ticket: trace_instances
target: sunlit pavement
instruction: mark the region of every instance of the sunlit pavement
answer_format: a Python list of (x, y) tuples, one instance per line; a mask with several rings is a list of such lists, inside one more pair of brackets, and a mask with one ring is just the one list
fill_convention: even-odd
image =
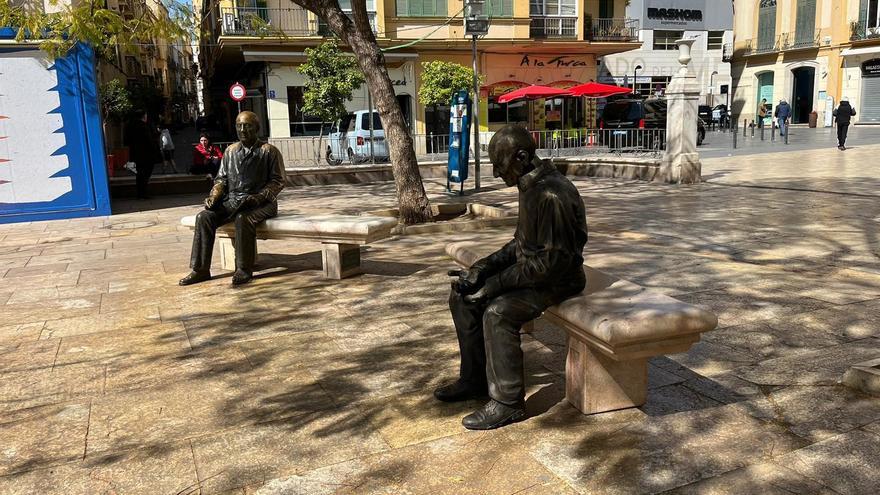
[[(512, 229), (402, 237), (370, 245), (363, 254), (366, 274), (338, 282), (321, 279), (319, 245), (285, 241), (261, 241), (260, 273), (254, 284), (232, 290), (229, 274), (215, 269), (216, 280), (183, 289), (175, 284), (186, 272), (192, 234), (178, 225), (179, 217), (198, 212), (199, 196), (167, 197), (145, 202), (116, 202), (111, 218), (0, 225), (0, 493), (229, 493), (318, 494), (322, 493), (539, 494), (576, 493), (812, 493), (874, 494), (880, 483), (880, 400), (837, 385), (848, 366), (880, 356), (880, 207), (878, 203), (878, 146), (854, 131), (849, 151), (823, 146), (727, 156), (706, 145), (703, 173), (708, 183), (684, 187), (581, 177), (575, 181), (586, 202), (591, 236), (586, 257), (591, 266), (717, 312), (720, 325), (689, 352), (651, 360), (649, 403), (639, 408), (584, 417), (564, 401), (564, 333), (543, 321), (524, 339), (529, 418), (494, 432), (467, 432), (459, 421), (480, 403), (440, 404), (430, 392), (456, 373), (458, 347), (447, 308), (449, 260), (442, 251), (446, 242), (468, 238), (500, 243), (511, 236)], [(281, 196), (281, 212), (357, 212), (394, 205), (393, 183), (289, 188)], [(434, 201), (476, 201), (516, 208), (516, 193), (489, 179), (487, 191), (463, 198), (445, 196), (439, 180), (425, 183)]]

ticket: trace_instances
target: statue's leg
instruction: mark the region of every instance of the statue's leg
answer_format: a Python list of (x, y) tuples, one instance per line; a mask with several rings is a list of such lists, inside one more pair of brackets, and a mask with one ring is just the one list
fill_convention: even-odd
[(475, 388), (483, 388), (486, 383), (486, 359), (483, 332), (483, 312), (485, 304), (467, 303), (460, 294), (451, 289), (450, 293), (449, 304), (458, 339), (461, 359), (459, 380)]
[(221, 211), (203, 210), (196, 216), (190, 266), (195, 271), (203, 272), (210, 270), (212, 254), (216, 235), (217, 228), (228, 221), (226, 211)]
[(483, 315), (483, 327), (485, 335), (485, 346), (487, 363), (486, 372), (489, 384), (489, 397), (508, 406), (521, 406), (525, 396), (523, 361), (523, 355), (521, 347), (520, 330), (524, 324), (540, 316), (547, 307), (547, 295), (531, 289), (522, 289), (503, 294), (490, 302)]
[(236, 214), (235, 219), (235, 259), (236, 269), (242, 270), (248, 273), (253, 273), (253, 269), (256, 259), (256, 233), (257, 225), (267, 219), (277, 215), (277, 202), (270, 202), (256, 208), (243, 211)]

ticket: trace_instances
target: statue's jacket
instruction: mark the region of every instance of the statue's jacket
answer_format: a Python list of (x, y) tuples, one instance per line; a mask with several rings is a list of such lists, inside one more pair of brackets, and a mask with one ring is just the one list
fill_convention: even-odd
[(519, 218), (514, 238), (497, 252), (475, 263), (475, 268), (494, 275), (486, 279), (485, 285), (489, 293), (494, 295), (522, 288), (532, 288), (570, 296), (583, 290), (586, 281), (583, 269), (583, 251), (588, 235), (584, 203), (575, 186), (548, 161), (535, 158), (536, 167), (519, 179)]
[(238, 210), (243, 200), (251, 195), (257, 195), (260, 204), (275, 202), (278, 195), (285, 185), (285, 172), (282, 155), (276, 147), (265, 142), (258, 141), (252, 148), (248, 149), (240, 141), (229, 146), (223, 156), (220, 169), (215, 182), (215, 187), (222, 187), (225, 194), (223, 204), (227, 211), (233, 212)]

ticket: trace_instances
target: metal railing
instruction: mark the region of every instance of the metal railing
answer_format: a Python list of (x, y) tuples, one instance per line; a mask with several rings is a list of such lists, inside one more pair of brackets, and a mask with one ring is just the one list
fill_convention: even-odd
[(594, 41), (632, 42), (638, 41), (639, 19), (617, 18), (591, 18), (587, 15), (585, 28), (586, 40)]
[[(665, 148), (666, 129), (574, 129), (570, 130), (554, 130), (532, 131), (532, 136), (536, 143), (538, 155), (545, 158), (602, 155), (659, 156)], [(342, 167), (351, 166), (369, 166), (374, 162), (378, 164), (387, 163), (387, 157), (350, 159), (346, 157), (341, 162), (328, 160), (327, 149), (333, 147), (329, 137), (306, 136), (302, 137), (270, 138), (269, 142), (277, 147), (282, 154), (286, 168)], [(412, 139), (418, 162), (444, 162), (448, 159), (449, 136), (442, 134), (415, 134)], [(480, 132), (481, 156), (487, 161), (487, 146), (494, 132)]]
[(531, 16), (530, 37), (535, 38), (573, 38), (577, 36), (577, 17), (551, 17)]
[(779, 50), (779, 43), (782, 37), (773, 37), (775, 38), (764, 37), (766, 38), (752, 39), (746, 41), (744, 52), (745, 55), (755, 55), (774, 52)]
[(300, 8), (284, 8), (240, 7), (236, 8), (222, 7), (221, 12), (221, 34), (236, 36), (276, 36), (282, 34), (288, 36), (302, 37), (319, 35), (317, 19), (304, 9)]
[[(318, 20), (318, 35), (323, 36), (331, 36), (334, 34), (328, 25), (322, 21)], [(376, 12), (367, 12), (368, 20), (373, 32), (373, 33), (377, 33)], [(354, 22), (353, 14), (349, 11), (345, 11), (346, 15)]]
[(814, 31), (804, 31), (793, 33), (787, 33), (780, 36), (780, 41), (779, 45), (782, 50), (786, 50), (808, 48), (818, 47), (820, 43), (821, 30), (818, 29)]
[(856, 41), (880, 38), (880, 26), (868, 27), (867, 22), (850, 22), (850, 28), (851, 32), (850, 41)]

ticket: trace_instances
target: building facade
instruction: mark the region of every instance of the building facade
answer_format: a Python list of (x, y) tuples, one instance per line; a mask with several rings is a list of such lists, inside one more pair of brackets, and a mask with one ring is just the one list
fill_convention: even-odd
[(627, 7), (627, 17), (637, 19), (640, 26), (639, 39), (641, 45), (638, 49), (604, 57), (599, 68), (599, 82), (631, 86), (642, 96), (663, 94), (670, 79), (680, 67), (675, 39), (692, 38), (698, 40), (693, 44), (691, 67), (700, 83), (701, 93), (700, 104), (712, 105), (728, 103), (731, 80), (729, 59), (733, 38), (733, 6), (731, 2), (711, 0), (632, 0)]
[[(508, 122), (521, 122), (535, 129), (584, 125), (582, 102), (567, 102), (566, 112), (556, 106), (563, 101), (527, 105), (523, 103), (497, 104), (497, 96), (531, 83), (563, 87), (597, 79), (597, 61), (604, 56), (637, 47), (638, 29), (636, 21), (625, 18), (625, 0), (499, 0), (486, 6), (492, 18), (489, 33), (478, 42), (478, 70), (483, 76), (480, 110), (480, 129), (492, 130)], [(249, 89), (240, 108), (255, 111), (265, 122), (268, 135), (274, 138), (317, 135), (322, 125), (301, 111), (304, 80), (297, 68), (305, 59), (304, 50), (323, 42), (332, 34), (315, 16), (287, 0), (274, 0), (247, 7), (224, 0), (216, 4), (204, 4), (200, 64), (205, 82), (205, 110), (229, 127), (239, 107), (228, 97), (228, 87), (239, 81)], [(422, 63), (439, 59), (472, 66), (471, 42), (464, 34), (461, 2), (450, 0), (427, 0), (419, 3), (405, 0), (367, 0), (367, 8), (378, 42), (383, 47), (409, 46), (384, 52), (388, 70), (403, 110), (415, 134), (447, 134), (448, 108), (421, 106), (417, 99)], [(368, 109), (367, 87), (363, 87), (347, 105), (350, 110)], [(284, 38), (260, 29), (267, 24), (284, 33)], [(255, 15), (264, 22), (251, 22)], [(345, 8), (349, 3), (343, 0), (339, 3)]]
[(813, 111), (819, 125), (831, 125), (831, 111), (842, 98), (847, 98), (858, 112), (853, 121), (858, 124), (880, 123), (880, 20), (877, 0), (736, 0), (735, 5), (735, 43), (732, 67), (735, 88), (733, 110), (740, 120), (754, 120), (760, 102), (765, 99), (772, 108), (784, 99), (789, 102), (793, 110), (792, 123), (808, 123)]

